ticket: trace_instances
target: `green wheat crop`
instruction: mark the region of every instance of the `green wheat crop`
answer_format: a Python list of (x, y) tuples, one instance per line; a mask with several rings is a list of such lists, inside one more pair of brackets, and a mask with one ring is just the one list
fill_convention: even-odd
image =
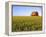
[(12, 23), (12, 32), (16, 32), (23, 31), (38, 31), (42, 30), (42, 16), (13, 16)]

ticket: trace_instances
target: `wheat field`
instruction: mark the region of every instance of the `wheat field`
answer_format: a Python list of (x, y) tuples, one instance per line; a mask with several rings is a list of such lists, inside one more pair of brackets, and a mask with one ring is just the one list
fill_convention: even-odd
[(12, 32), (16, 32), (25, 31), (41, 31), (42, 29), (42, 16), (13, 16), (12, 19)]

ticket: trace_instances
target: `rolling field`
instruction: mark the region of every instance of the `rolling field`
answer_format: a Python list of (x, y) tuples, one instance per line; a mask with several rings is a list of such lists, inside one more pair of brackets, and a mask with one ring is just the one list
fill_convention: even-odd
[(12, 32), (16, 32), (25, 31), (41, 31), (42, 29), (42, 17), (40, 16), (13, 16), (12, 25)]

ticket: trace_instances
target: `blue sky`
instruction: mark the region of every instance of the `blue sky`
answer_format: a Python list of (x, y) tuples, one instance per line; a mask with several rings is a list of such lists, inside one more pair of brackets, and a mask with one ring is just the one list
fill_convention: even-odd
[(13, 8), (12, 13), (13, 11), (13, 16), (30, 16), (31, 15), (33, 11), (37, 11), (39, 14), (39, 16), (42, 16), (41, 12), (42, 14), (42, 7), (38, 6), (37, 7), (35, 6), (25, 6), (13, 5), (12, 8)]

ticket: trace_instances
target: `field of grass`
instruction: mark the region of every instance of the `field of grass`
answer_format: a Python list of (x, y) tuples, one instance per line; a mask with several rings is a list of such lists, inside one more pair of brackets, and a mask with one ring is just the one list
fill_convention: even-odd
[(13, 16), (12, 25), (12, 32), (16, 32), (25, 31), (41, 31), (42, 29), (42, 17), (40, 16)]

